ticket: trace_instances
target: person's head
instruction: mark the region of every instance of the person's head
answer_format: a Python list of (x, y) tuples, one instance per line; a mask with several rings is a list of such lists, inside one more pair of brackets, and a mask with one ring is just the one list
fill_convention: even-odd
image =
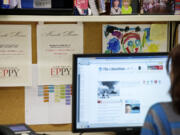
[(120, 0), (113, 0), (113, 7), (119, 7), (120, 3)]
[(127, 7), (131, 4), (131, 0), (122, 0), (122, 5), (126, 7)]
[(167, 72), (169, 73), (171, 81), (170, 95), (171, 95), (173, 106), (176, 112), (178, 112), (180, 115), (180, 45), (179, 45), (173, 49), (169, 54), (169, 55), (167, 63)]
[(132, 106), (130, 104), (126, 104), (125, 107), (125, 113), (131, 113), (132, 109)]

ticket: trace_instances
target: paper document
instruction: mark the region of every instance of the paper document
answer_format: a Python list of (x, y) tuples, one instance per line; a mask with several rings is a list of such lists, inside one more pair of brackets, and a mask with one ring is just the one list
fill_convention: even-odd
[(38, 25), (37, 28), (37, 35), (38, 55), (38, 65), (39, 85), (54, 85), (67, 84), (71, 84), (72, 82), (72, 54), (83, 53), (83, 25), (81, 24), (58, 24), (54, 25), (50, 24), (51, 25), (46, 24), (48, 25)]
[(0, 25), (0, 74), (0, 86), (31, 86), (32, 84), (32, 67), (31, 41), (31, 26), (29, 25)]
[(34, 0), (33, 3), (33, 7), (36, 8), (51, 8), (51, 4), (52, 6), (51, 1), (52, 0)]
[(33, 65), (33, 86), (31, 87), (26, 87), (25, 90), (25, 120), (26, 124), (34, 125), (35, 124), (62, 124), (71, 123), (71, 113), (72, 95), (72, 91), (71, 85), (42, 85), (38, 86), (38, 74), (37, 65)]

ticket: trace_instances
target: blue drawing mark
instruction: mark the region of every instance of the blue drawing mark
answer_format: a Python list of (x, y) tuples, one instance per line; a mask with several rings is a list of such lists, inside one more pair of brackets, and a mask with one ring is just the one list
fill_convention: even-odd
[(128, 46), (131, 47), (133, 46), (133, 41), (129, 40), (131, 41), (128, 41)]
[(146, 33), (146, 38), (147, 42), (148, 42), (152, 41), (150, 39), (150, 28), (145, 28), (144, 30)]
[(114, 38), (113, 38), (109, 40), (107, 49), (111, 51), (113, 53), (118, 53), (119, 52), (121, 48), (120, 47), (120, 43), (118, 39)]
[(141, 44), (141, 41), (140, 40), (136, 40), (135, 43), (138, 48)]

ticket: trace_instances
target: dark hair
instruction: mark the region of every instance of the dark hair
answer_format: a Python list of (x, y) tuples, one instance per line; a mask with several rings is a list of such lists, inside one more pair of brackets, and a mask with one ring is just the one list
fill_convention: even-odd
[[(117, 0), (113, 0), (112, 5), (114, 8), (114, 2)], [(118, 6), (120, 5), (120, 0), (117, 1), (119, 1), (119, 5)]]
[(127, 107), (128, 106), (133, 107), (131, 106), (133, 105), (129, 104), (124, 105)]
[[(172, 72), (172, 76), (171, 80), (172, 78), (171, 84), (170, 93), (172, 100), (173, 108), (179, 115), (180, 113), (180, 45), (179, 45), (175, 47), (169, 54), (167, 62), (167, 71), (168, 73)], [(171, 68), (171, 71), (170, 70)]]

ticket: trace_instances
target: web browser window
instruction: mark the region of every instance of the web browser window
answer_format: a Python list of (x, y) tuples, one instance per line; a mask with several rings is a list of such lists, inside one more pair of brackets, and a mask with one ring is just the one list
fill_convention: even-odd
[(78, 129), (89, 128), (119, 127), (131, 127), (142, 126), (146, 115), (148, 110), (154, 103), (172, 101), (168, 93), (170, 86), (170, 80), (168, 75), (166, 72), (166, 66), (167, 56), (137, 56), (135, 57), (129, 56), (125, 57), (79, 57), (77, 61), (77, 115), (77, 121), (76, 121)]

